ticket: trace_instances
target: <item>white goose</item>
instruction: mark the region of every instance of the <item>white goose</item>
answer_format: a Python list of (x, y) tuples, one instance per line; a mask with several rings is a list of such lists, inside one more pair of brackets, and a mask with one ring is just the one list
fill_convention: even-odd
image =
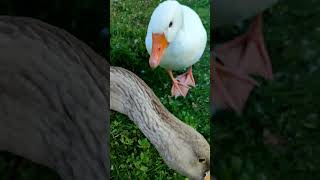
[[(168, 73), (173, 82), (171, 92), (173, 96), (186, 96), (190, 86), (195, 86), (195, 82), (192, 73), (192, 65), (199, 61), (206, 47), (207, 37), (206, 31), (198, 15), (190, 8), (181, 4), (176, 1), (168, 0), (159, 4), (152, 14), (151, 19), (149, 23), (145, 42), (147, 50), (150, 55), (149, 64), (151, 68), (155, 68), (159, 65), (167, 70)], [(175, 78), (173, 77), (172, 70), (180, 70), (189, 67), (187, 72)]]

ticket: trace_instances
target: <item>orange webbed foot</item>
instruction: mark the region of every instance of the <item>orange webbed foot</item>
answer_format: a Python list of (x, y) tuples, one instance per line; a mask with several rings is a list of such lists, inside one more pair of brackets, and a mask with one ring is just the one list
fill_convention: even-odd
[(216, 50), (218, 56), (226, 67), (231, 69), (235, 72), (251, 75), (256, 75), (264, 77), (266, 79), (272, 79), (273, 76), (271, 62), (265, 46), (264, 41), (262, 30), (262, 14), (257, 15), (248, 32), (241, 36), (229, 42), (225, 43)]
[(195, 86), (195, 82), (192, 72), (192, 67), (190, 67), (187, 72), (178, 76), (177, 77), (176, 79), (180, 82), (188, 86), (196, 87)]
[(174, 82), (173, 80), (173, 85), (171, 91), (172, 96), (177, 97), (181, 96), (185, 97), (187, 95), (188, 91), (191, 88), (185, 84), (180, 82), (176, 80)]

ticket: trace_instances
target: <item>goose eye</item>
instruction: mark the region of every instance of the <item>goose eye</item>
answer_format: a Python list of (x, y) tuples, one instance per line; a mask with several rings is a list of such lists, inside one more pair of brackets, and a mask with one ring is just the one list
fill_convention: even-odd
[(199, 161), (200, 163), (204, 163), (205, 161), (205, 159), (200, 158)]
[(172, 27), (173, 23), (172, 20), (169, 24), (169, 28)]

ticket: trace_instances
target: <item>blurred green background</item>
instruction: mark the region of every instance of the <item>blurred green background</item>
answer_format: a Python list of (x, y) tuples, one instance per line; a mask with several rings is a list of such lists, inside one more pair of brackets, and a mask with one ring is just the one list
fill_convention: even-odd
[[(210, 12), (209, 7), (209, 1), (205, 0), (179, 0), (180, 3), (187, 5), (196, 11), (202, 19), (203, 23), (207, 30), (208, 37), (208, 41), (206, 50), (200, 61), (194, 65), (193, 70), (194, 77), (197, 84), (195, 88), (192, 88), (186, 98), (180, 97), (176, 99), (171, 97), (171, 89), (172, 83), (168, 75), (164, 69), (160, 68), (153, 70), (149, 67), (148, 62), (149, 56), (145, 46), (145, 39), (147, 28), (152, 12), (161, 1), (157, 0), (139, 0), (135, 1), (129, 0), (111, 0), (111, 20), (110, 24), (111, 46), (111, 65), (120, 66), (132, 71), (145, 81), (154, 91), (166, 108), (181, 120), (197, 129), (210, 142), (209, 109), (209, 91), (210, 87), (209, 46), (210, 33), (209, 32), (210, 23), (209, 16)], [(133, 123), (126, 117), (118, 113), (113, 112), (111, 116), (111, 131), (110, 135), (111, 141), (111, 173), (113, 179), (185, 179), (174, 171), (169, 169), (153, 146)], [(178, 74), (183, 72), (176, 72)]]
[[(30, 0), (26, 1), (16, 0), (0, 0), (0, 15), (25, 16), (36, 18), (66, 30), (93, 48), (96, 52), (105, 57), (108, 57), (107, 46), (108, 48), (108, 42), (105, 31), (101, 31), (109, 25), (109, 4), (102, 0), (75, 0), (71, 1), (55, 0), (51, 0), (47, 1), (43, 0)], [(0, 152), (0, 180), (35, 180), (39, 179), (50, 180), (56, 180), (60, 179), (56, 173), (47, 168), (24, 159), (7, 152)]]
[[(214, 150), (213, 159), (214, 173), (218, 180), (285, 180), (320, 179), (320, 107), (320, 33), (320, 1), (283, 0), (264, 13), (264, 32), (266, 44), (272, 61), (274, 76), (274, 80), (267, 82), (260, 79), (261, 86), (253, 91), (242, 116), (238, 116), (230, 112), (220, 112), (213, 117), (213, 140)], [(216, 41), (221, 42), (227, 39), (231, 39), (245, 30), (247, 26), (240, 28), (231, 27), (223, 29), (217, 29), (220, 33), (215, 35)]]

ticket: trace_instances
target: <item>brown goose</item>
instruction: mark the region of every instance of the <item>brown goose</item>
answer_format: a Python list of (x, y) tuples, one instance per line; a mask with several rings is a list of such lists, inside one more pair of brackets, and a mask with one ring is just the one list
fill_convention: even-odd
[(104, 59), (98, 55), (83, 43), (65, 31), (34, 19), (17, 17), (0, 16), (0, 151), (8, 151), (49, 167), (53, 169), (65, 180), (86, 180), (90, 179), (103, 180), (109, 177), (109, 165), (108, 146), (106, 142), (108, 135), (106, 130), (109, 126), (107, 109), (109, 108), (108, 97), (105, 87), (109, 78), (108, 67)]
[[(108, 72), (109, 66), (106, 61), (83, 43), (65, 31), (34, 19), (18, 17), (0, 16), (0, 139), (0, 151), (9, 151), (38, 163), (45, 165), (57, 171), (61, 178), (65, 180), (109, 179), (108, 133), (109, 125), (108, 113), (109, 105), (109, 94), (107, 90), (111, 84), (111, 108), (127, 115), (133, 120), (156, 147), (169, 166), (193, 179), (202, 179), (205, 172), (209, 170), (209, 145), (199, 133), (176, 118), (165, 109), (151, 90), (144, 82), (130, 72), (120, 68), (111, 67), (110, 75)], [(137, 102), (145, 102), (144, 106)], [(112, 79), (109, 85), (109, 75)], [(165, 138), (170, 133), (170, 138)], [(138, 90), (133, 92), (132, 88)]]
[(191, 179), (202, 179), (209, 170), (210, 160), (210, 149), (209, 145), (202, 135), (195, 130), (178, 119), (166, 109), (152, 91), (142, 80), (132, 73), (122, 68), (116, 67), (111, 67), (110, 72), (110, 101), (111, 109), (126, 115), (133, 121), (156, 148), (169, 167), (174, 169)]

